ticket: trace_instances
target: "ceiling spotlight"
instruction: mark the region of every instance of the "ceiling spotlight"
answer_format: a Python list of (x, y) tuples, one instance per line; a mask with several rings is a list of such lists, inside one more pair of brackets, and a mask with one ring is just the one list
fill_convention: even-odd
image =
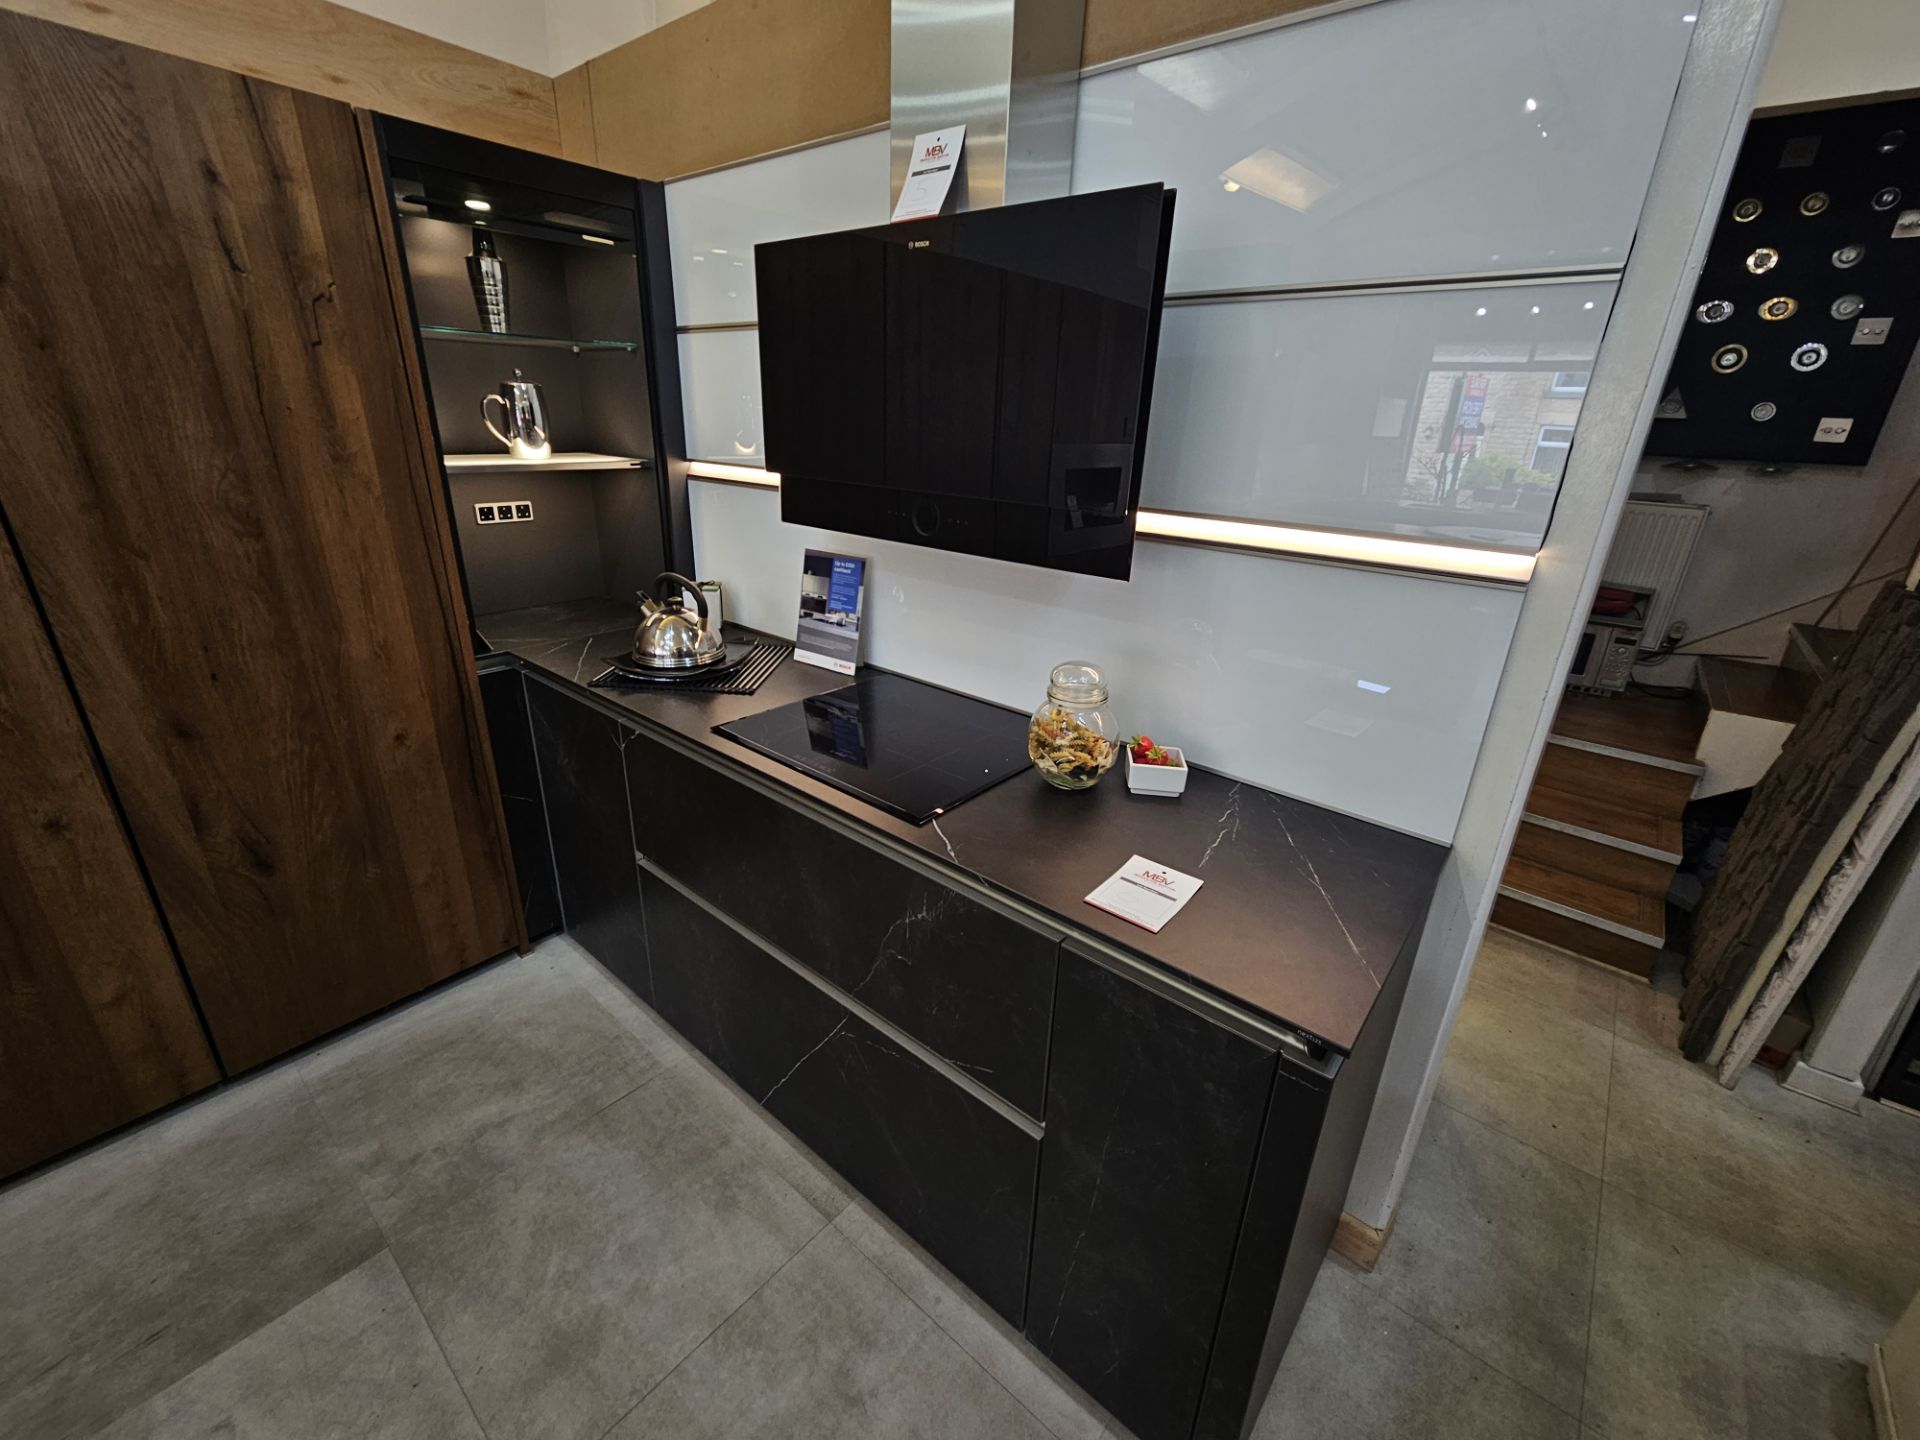
[(1595, 308), (1595, 302), (1591, 301), (1584, 302), (1583, 309), (1590, 311)]
[(1487, 308), (1483, 306), (1476, 309), (1476, 316), (1483, 317), (1487, 314)]
[(489, 212), (492, 208), (490, 202), (478, 199), (468, 199), (463, 202), (466, 208), (473, 211), (482, 213)]
[(1683, 23), (1689, 24), (1696, 23), (1698, 18), (1697, 14), (1693, 13), (1688, 13), (1681, 16)]
[(1241, 187), (1240, 183), (1232, 179), (1228, 179), (1223, 182), (1223, 189), (1228, 193), (1233, 193), (1239, 191)]
[(1537, 315), (1541, 313), (1541, 307), (1537, 305), (1531, 306), (1531, 313)]
[(1524, 106), (1525, 110), (1530, 113), (1537, 111), (1538, 107), (1538, 102), (1536, 98), (1530, 97), (1526, 99)]

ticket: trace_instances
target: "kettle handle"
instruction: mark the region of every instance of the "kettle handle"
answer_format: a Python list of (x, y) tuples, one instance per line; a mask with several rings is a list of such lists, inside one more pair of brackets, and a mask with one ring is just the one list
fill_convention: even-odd
[(663, 572), (656, 578), (653, 588), (655, 594), (664, 603), (666, 596), (665, 583), (670, 581), (693, 596), (699, 620), (704, 627), (709, 617), (709, 610), (703, 594), (696, 583), (675, 572)]
[(483, 422), (488, 430), (501, 444), (511, 449), (513, 442), (509, 436), (496, 427), (487, 408), (489, 402), (502, 404), (503, 420), (510, 415), (510, 408), (507, 401), (498, 394), (489, 393), (482, 398), (481, 407)]

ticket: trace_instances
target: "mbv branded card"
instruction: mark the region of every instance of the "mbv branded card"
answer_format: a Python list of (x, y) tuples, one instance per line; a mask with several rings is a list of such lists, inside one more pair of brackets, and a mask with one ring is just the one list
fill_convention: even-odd
[(1136, 855), (1085, 898), (1086, 902), (1157, 934), (1193, 896), (1205, 881)]

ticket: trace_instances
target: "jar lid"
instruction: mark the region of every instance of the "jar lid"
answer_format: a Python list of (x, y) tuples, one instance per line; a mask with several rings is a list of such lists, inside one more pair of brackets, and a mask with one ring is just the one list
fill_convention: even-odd
[(1109, 698), (1109, 692), (1100, 668), (1089, 662), (1076, 660), (1059, 663), (1049, 674), (1048, 697), (1063, 704), (1079, 706), (1096, 706), (1104, 704)]

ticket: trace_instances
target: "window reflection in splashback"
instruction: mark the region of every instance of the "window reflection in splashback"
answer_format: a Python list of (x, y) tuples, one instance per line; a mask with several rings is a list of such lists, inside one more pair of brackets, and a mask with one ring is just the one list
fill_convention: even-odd
[(1147, 507), (1534, 549), (1544, 535), (1614, 291), (1612, 283), (1578, 283), (1178, 306), (1166, 311), (1142, 504)]

